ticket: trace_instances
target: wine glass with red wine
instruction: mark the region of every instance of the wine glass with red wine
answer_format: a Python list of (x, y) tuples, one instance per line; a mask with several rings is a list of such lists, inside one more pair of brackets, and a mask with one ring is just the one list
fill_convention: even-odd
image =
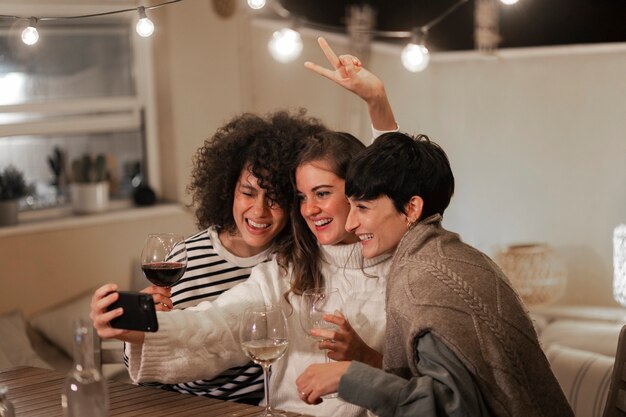
[(181, 234), (167, 233), (157, 233), (148, 235), (141, 256), (141, 266), (144, 274), (149, 281), (156, 286), (165, 287), (170, 287), (180, 280), (186, 270), (187, 264), (187, 252), (184, 238)]

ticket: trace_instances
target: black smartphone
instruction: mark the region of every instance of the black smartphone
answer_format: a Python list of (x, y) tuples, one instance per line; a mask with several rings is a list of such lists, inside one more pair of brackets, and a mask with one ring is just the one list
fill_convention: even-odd
[(107, 309), (109, 311), (122, 307), (124, 311), (122, 315), (110, 321), (111, 326), (115, 328), (131, 330), (137, 330), (147, 332), (157, 332), (158, 326), (154, 301), (151, 295), (137, 292), (129, 292), (119, 291), (119, 297), (117, 301), (110, 305)]

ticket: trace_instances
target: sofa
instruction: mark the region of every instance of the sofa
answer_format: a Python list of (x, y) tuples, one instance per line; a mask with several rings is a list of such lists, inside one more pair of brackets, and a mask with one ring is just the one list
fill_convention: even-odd
[[(0, 315), (0, 370), (17, 366), (32, 366), (58, 370), (65, 373), (71, 368), (73, 361), (73, 321), (79, 318), (88, 318), (91, 298), (93, 290), (85, 292), (27, 318), (18, 309)], [(107, 378), (128, 382), (130, 380), (122, 363), (111, 363), (102, 363), (102, 373)], [(107, 341), (102, 344), (102, 349), (122, 351), (122, 343), (117, 341)]]
[(626, 322), (626, 310), (619, 308), (611, 308), (584, 306), (557, 306), (553, 307), (532, 309), (531, 314), (542, 345), (553, 371), (577, 417), (602, 417), (608, 392), (620, 330)]

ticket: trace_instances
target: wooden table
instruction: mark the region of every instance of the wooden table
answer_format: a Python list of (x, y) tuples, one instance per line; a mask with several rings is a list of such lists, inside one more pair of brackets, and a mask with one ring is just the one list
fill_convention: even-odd
[[(153, 417), (164, 416), (202, 416), (219, 417), (252, 416), (264, 409), (259, 407), (184, 394), (152, 388), (139, 386), (112, 381), (108, 381), (110, 409), (110, 416), (148, 416)], [(30, 367), (21, 367), (0, 371), (0, 383), (9, 387), (8, 398), (15, 405), (16, 417), (49, 417), (62, 416), (61, 398), (61, 391), (65, 375), (56, 371)], [(285, 413), (292, 417), (303, 415), (295, 413)]]

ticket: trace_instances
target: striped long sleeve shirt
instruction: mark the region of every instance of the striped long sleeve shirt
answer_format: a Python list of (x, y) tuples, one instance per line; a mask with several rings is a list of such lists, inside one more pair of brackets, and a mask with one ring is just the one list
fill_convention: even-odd
[[(186, 239), (186, 243), (188, 259), (187, 268), (182, 278), (173, 286), (171, 299), (175, 309), (182, 309), (196, 305), (203, 301), (211, 301), (222, 293), (248, 278), (252, 267), (269, 259), (269, 249), (252, 257), (242, 258), (234, 255), (221, 245), (217, 233), (212, 227)], [(263, 398), (264, 393), (262, 368), (251, 362), (243, 366), (234, 367), (209, 380), (201, 380), (175, 384), (141, 384), (202, 396), (257, 405)], [(128, 367), (126, 355), (125, 362)]]

